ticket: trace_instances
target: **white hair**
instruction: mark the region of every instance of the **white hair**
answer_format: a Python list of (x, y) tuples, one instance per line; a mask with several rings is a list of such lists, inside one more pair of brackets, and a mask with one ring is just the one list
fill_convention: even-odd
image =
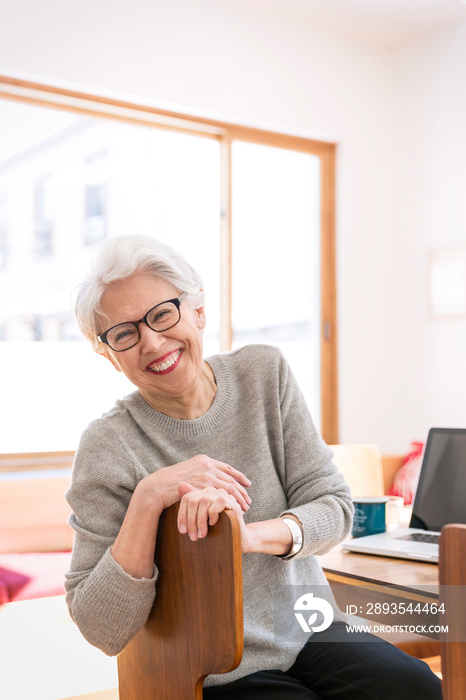
[(74, 304), (74, 308), (79, 327), (84, 336), (91, 342), (94, 349), (98, 351), (101, 345), (97, 337), (97, 321), (104, 315), (101, 308), (102, 297), (107, 288), (114, 283), (127, 278), (136, 272), (144, 272), (171, 284), (181, 292), (187, 292), (187, 300), (194, 309), (201, 308), (204, 304), (203, 282), (199, 275), (176, 250), (147, 236), (137, 235), (124, 235), (108, 239), (99, 248), (93, 269), (80, 286)]

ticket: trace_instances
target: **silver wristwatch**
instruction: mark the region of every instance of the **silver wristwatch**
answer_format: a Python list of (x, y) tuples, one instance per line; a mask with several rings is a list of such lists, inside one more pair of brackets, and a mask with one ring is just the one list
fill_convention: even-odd
[(292, 536), (292, 545), (291, 549), (286, 555), (277, 555), (284, 560), (292, 559), (302, 548), (303, 544), (303, 532), (301, 526), (293, 519), (285, 516), (281, 517), (282, 521), (286, 524), (290, 531)]

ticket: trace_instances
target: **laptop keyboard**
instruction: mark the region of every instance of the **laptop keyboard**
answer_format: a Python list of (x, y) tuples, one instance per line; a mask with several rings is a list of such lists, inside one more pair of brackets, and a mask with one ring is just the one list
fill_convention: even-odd
[(398, 539), (411, 541), (424, 542), (429, 543), (438, 544), (439, 540), (439, 536), (440, 535), (436, 534), (416, 533), (412, 533), (401, 537)]

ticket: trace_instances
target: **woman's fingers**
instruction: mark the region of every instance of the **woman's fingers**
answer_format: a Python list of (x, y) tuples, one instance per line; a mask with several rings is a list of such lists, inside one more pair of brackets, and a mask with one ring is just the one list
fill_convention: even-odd
[(203, 489), (192, 489), (191, 485), (187, 483), (183, 483), (179, 485), (179, 491), (181, 498), (180, 506), (178, 516), (178, 528), (181, 533), (187, 533), (190, 539), (194, 541), (207, 535), (209, 525), (214, 525), (217, 521), (220, 513), (224, 510), (237, 508), (235, 501), (225, 490), (211, 487)]
[(205, 455), (198, 455), (185, 461), (156, 471), (147, 478), (155, 493), (159, 493), (162, 489), (173, 489), (173, 496), (176, 501), (179, 496), (177, 489), (181, 482), (190, 483), (196, 490), (212, 486), (218, 489), (224, 489), (229, 494), (234, 497), (244, 512), (248, 510), (251, 500), (244, 485), (251, 483), (247, 477), (238, 470), (225, 463), (213, 459)]
[(250, 503), (252, 502), (249, 496), (240, 485), (233, 481), (215, 476), (215, 477), (203, 479), (194, 479), (189, 482), (196, 486), (199, 488), (205, 488), (211, 486), (218, 489), (222, 489), (234, 498), (240, 506), (244, 512), (248, 511)]
[(201, 467), (205, 469), (204, 474), (208, 480), (212, 478), (212, 483), (215, 487), (224, 489), (238, 501), (244, 511), (248, 510), (251, 500), (245, 487), (251, 485), (251, 481), (241, 472), (230, 465), (221, 461), (212, 459), (204, 455), (198, 455), (193, 459), (200, 462)]
[(224, 489), (229, 495), (233, 496), (241, 507), (243, 511), (247, 511), (251, 502), (249, 495), (244, 488), (232, 479), (231, 480), (226, 477), (220, 477), (215, 480), (214, 485), (218, 488)]
[(206, 455), (196, 455), (196, 456), (179, 465), (175, 465), (178, 472), (183, 480), (187, 481), (197, 488), (201, 488), (212, 486), (224, 489), (237, 500), (243, 511), (247, 511), (251, 502), (250, 498), (245, 487), (251, 485), (250, 480), (241, 472), (230, 465), (211, 458)]
[(196, 489), (192, 485), (187, 482), (180, 482), (178, 485), (178, 492), (180, 496), (180, 497)]
[(178, 486), (178, 492), (181, 499), (177, 518), (179, 531), (183, 534), (187, 532), (187, 521), (188, 505), (188, 501), (184, 496), (195, 489), (192, 485), (186, 482), (181, 482)]
[(228, 464), (222, 462), (216, 461), (217, 467), (237, 481), (239, 483), (246, 487), (251, 486), (252, 483), (249, 478), (240, 471)]
[[(245, 487), (249, 487), (252, 482), (241, 472), (230, 465), (225, 463), (216, 461), (215, 465), (218, 470), (218, 478), (223, 481), (229, 484), (227, 488), (224, 483), (221, 488), (225, 488), (230, 494), (235, 496), (244, 510), (247, 510), (251, 501), (249, 496)], [(236, 492), (241, 497), (237, 498)], [(232, 489), (233, 486), (235, 490)]]

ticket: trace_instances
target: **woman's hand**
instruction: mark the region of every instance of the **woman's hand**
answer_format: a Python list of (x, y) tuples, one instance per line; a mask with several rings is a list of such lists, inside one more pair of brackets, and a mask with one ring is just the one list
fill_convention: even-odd
[(240, 525), (242, 552), (250, 551), (248, 526), (244, 523), (243, 512), (236, 499), (224, 490), (211, 487), (196, 490), (190, 483), (183, 482), (178, 485), (178, 491), (181, 498), (178, 516), (178, 528), (181, 533), (187, 533), (191, 540), (195, 541), (206, 536), (208, 531), (208, 527), (216, 524), (220, 513), (225, 510), (233, 510), (236, 514)]
[[(114, 559), (131, 575), (136, 578), (152, 576), (158, 522), (162, 511), (180, 500), (185, 491), (210, 489), (210, 497), (213, 502), (220, 493), (221, 498), (211, 509), (212, 519), (216, 508), (220, 512), (227, 507), (234, 507), (242, 517), (242, 511), (248, 509), (251, 501), (245, 487), (251, 483), (244, 474), (227, 464), (203, 455), (199, 455), (169, 467), (163, 468), (144, 478), (138, 483), (132, 497), (120, 531), (111, 549)], [(202, 513), (206, 510), (204, 505), (201, 510), (200, 523), (200, 531), (207, 533), (207, 520)], [(191, 515), (189, 532), (194, 532), (194, 516)], [(179, 492), (179, 486), (182, 482), (187, 488)], [(228, 497), (227, 501), (221, 499)]]
[[(178, 516), (178, 528), (181, 533), (187, 533), (190, 539), (194, 541), (207, 535), (208, 527), (216, 524), (220, 513), (224, 510), (233, 510), (237, 516), (240, 527), (242, 553), (260, 552), (265, 554), (284, 555), (290, 551), (292, 544), (292, 538), (290, 530), (280, 517), (262, 522), (245, 523), (243, 513), (236, 500), (223, 490), (210, 487), (202, 489), (195, 489), (188, 483), (179, 483), (178, 491), (181, 498)], [(292, 518), (297, 520), (294, 515), (289, 514)]]
[(247, 511), (251, 500), (245, 487), (250, 486), (251, 482), (242, 472), (227, 464), (211, 458), (205, 455), (198, 455), (172, 466), (160, 469), (143, 479), (138, 486), (136, 490), (143, 490), (153, 494), (154, 499), (160, 501), (160, 511), (181, 499), (177, 488), (180, 483), (187, 483), (196, 489), (203, 489), (211, 487), (225, 492), (234, 498), (243, 511)]

